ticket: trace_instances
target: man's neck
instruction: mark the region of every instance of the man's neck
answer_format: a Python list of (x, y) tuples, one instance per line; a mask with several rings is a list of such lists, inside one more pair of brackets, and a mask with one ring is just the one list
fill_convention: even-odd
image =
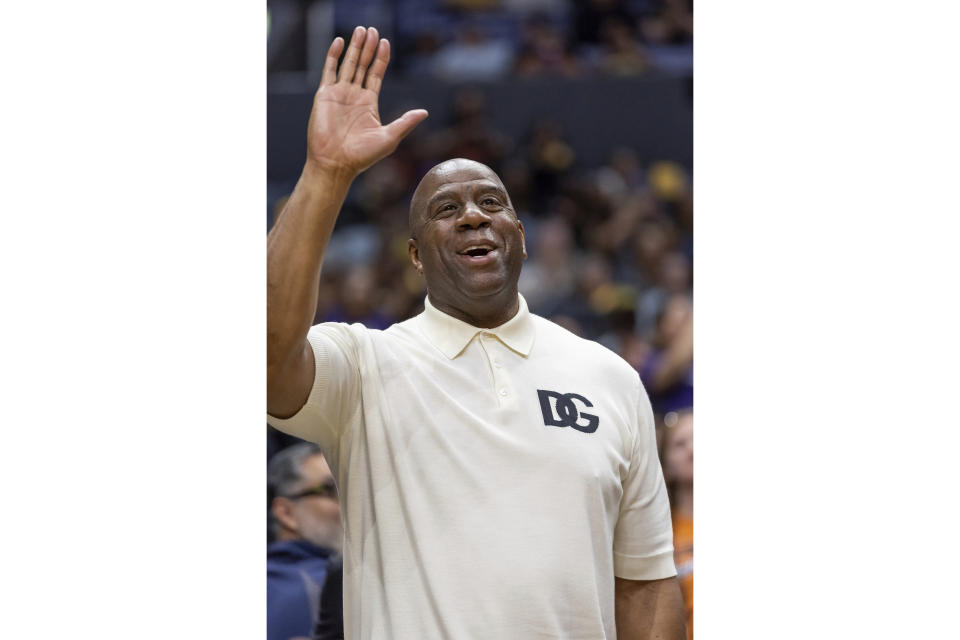
[(431, 304), (438, 310), (457, 319), (479, 328), (495, 328), (511, 320), (519, 312), (519, 298), (515, 289), (511, 298), (509, 295), (500, 297), (484, 299), (456, 304), (430, 298)]

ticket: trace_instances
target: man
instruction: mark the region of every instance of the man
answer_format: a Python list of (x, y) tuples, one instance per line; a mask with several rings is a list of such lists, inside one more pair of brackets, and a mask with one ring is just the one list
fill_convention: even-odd
[(288, 640), (294, 637), (309, 637), (314, 630), (320, 594), (331, 559), (339, 550), (342, 538), (339, 503), (333, 476), (318, 446), (311, 443), (300, 443), (284, 449), (272, 458), (268, 467), (268, 485), (273, 529), (276, 541), (269, 545), (267, 554), (268, 640)]
[(331, 323), (311, 328), (324, 250), (352, 179), (391, 151), (428, 113), (413, 109), (384, 127), (378, 117), (377, 98), (389, 57), (389, 43), (372, 28), (357, 27), (337, 73), (344, 42), (337, 38), (330, 47), (308, 127), (308, 155), (301, 178), (268, 238), (268, 410), (273, 426), (321, 445), (337, 477), (344, 509), (344, 622), (347, 639), (404, 638), (683, 638), (683, 605), (672, 557), (670, 513), (657, 456), (651, 406), (634, 370), (614, 354), (530, 313), (516, 286), (526, 251), (524, 229), (498, 176), (482, 164), (454, 159), (431, 169), (411, 199), (409, 256), (429, 291), (423, 314), (382, 331)]

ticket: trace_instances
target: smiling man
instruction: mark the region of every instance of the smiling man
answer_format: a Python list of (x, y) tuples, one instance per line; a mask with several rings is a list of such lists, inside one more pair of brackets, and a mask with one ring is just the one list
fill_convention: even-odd
[(410, 231), (409, 250), (411, 261), (419, 273), (425, 276), (429, 295), (437, 309), (453, 317), (478, 327), (495, 327), (515, 316), (519, 307), (517, 284), (519, 273), (526, 255), (523, 226), (516, 216), (505, 189), (497, 175), (485, 165), (465, 159), (455, 159), (440, 164), (429, 171), (418, 186), (411, 201), (409, 224)]
[(428, 114), (412, 110), (386, 126), (380, 123), (376, 102), (389, 57), (389, 44), (372, 29), (357, 28), (339, 66), (345, 43), (339, 37), (331, 45), (308, 127), (308, 155), (302, 176), (268, 239), (268, 409), (272, 426), (320, 445), (338, 481), (345, 536), (342, 552), (345, 638), (591, 638), (683, 638), (683, 604), (675, 576), (669, 506), (657, 455), (651, 406), (635, 371), (615, 354), (530, 313), (516, 286), (526, 253), (524, 231), (500, 179), (483, 164), (457, 158), (437, 165), (422, 179), (411, 201), (409, 255), (414, 268), (426, 278), (425, 312), (382, 331), (331, 322), (312, 327), (323, 255), (350, 184), (360, 172), (388, 154)]

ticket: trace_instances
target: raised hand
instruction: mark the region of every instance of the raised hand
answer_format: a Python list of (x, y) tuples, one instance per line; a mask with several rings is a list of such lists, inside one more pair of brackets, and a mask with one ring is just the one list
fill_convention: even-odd
[(390, 56), (390, 43), (385, 39), (380, 39), (375, 28), (356, 27), (338, 73), (338, 61), (344, 47), (344, 40), (338, 36), (329, 47), (320, 85), (315, 97), (308, 127), (308, 145), (307, 166), (330, 170), (351, 176), (356, 175), (393, 151), (399, 143), (413, 128), (427, 117), (427, 112), (422, 109), (408, 111), (387, 126), (381, 124), (378, 108), (378, 96)]

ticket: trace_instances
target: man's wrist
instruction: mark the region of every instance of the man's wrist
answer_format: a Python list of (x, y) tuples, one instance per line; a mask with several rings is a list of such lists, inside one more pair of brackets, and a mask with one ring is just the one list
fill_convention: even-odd
[(301, 180), (310, 184), (323, 185), (328, 187), (336, 185), (343, 185), (348, 187), (360, 172), (335, 163), (324, 163), (319, 161), (308, 159), (305, 164), (301, 174)]

